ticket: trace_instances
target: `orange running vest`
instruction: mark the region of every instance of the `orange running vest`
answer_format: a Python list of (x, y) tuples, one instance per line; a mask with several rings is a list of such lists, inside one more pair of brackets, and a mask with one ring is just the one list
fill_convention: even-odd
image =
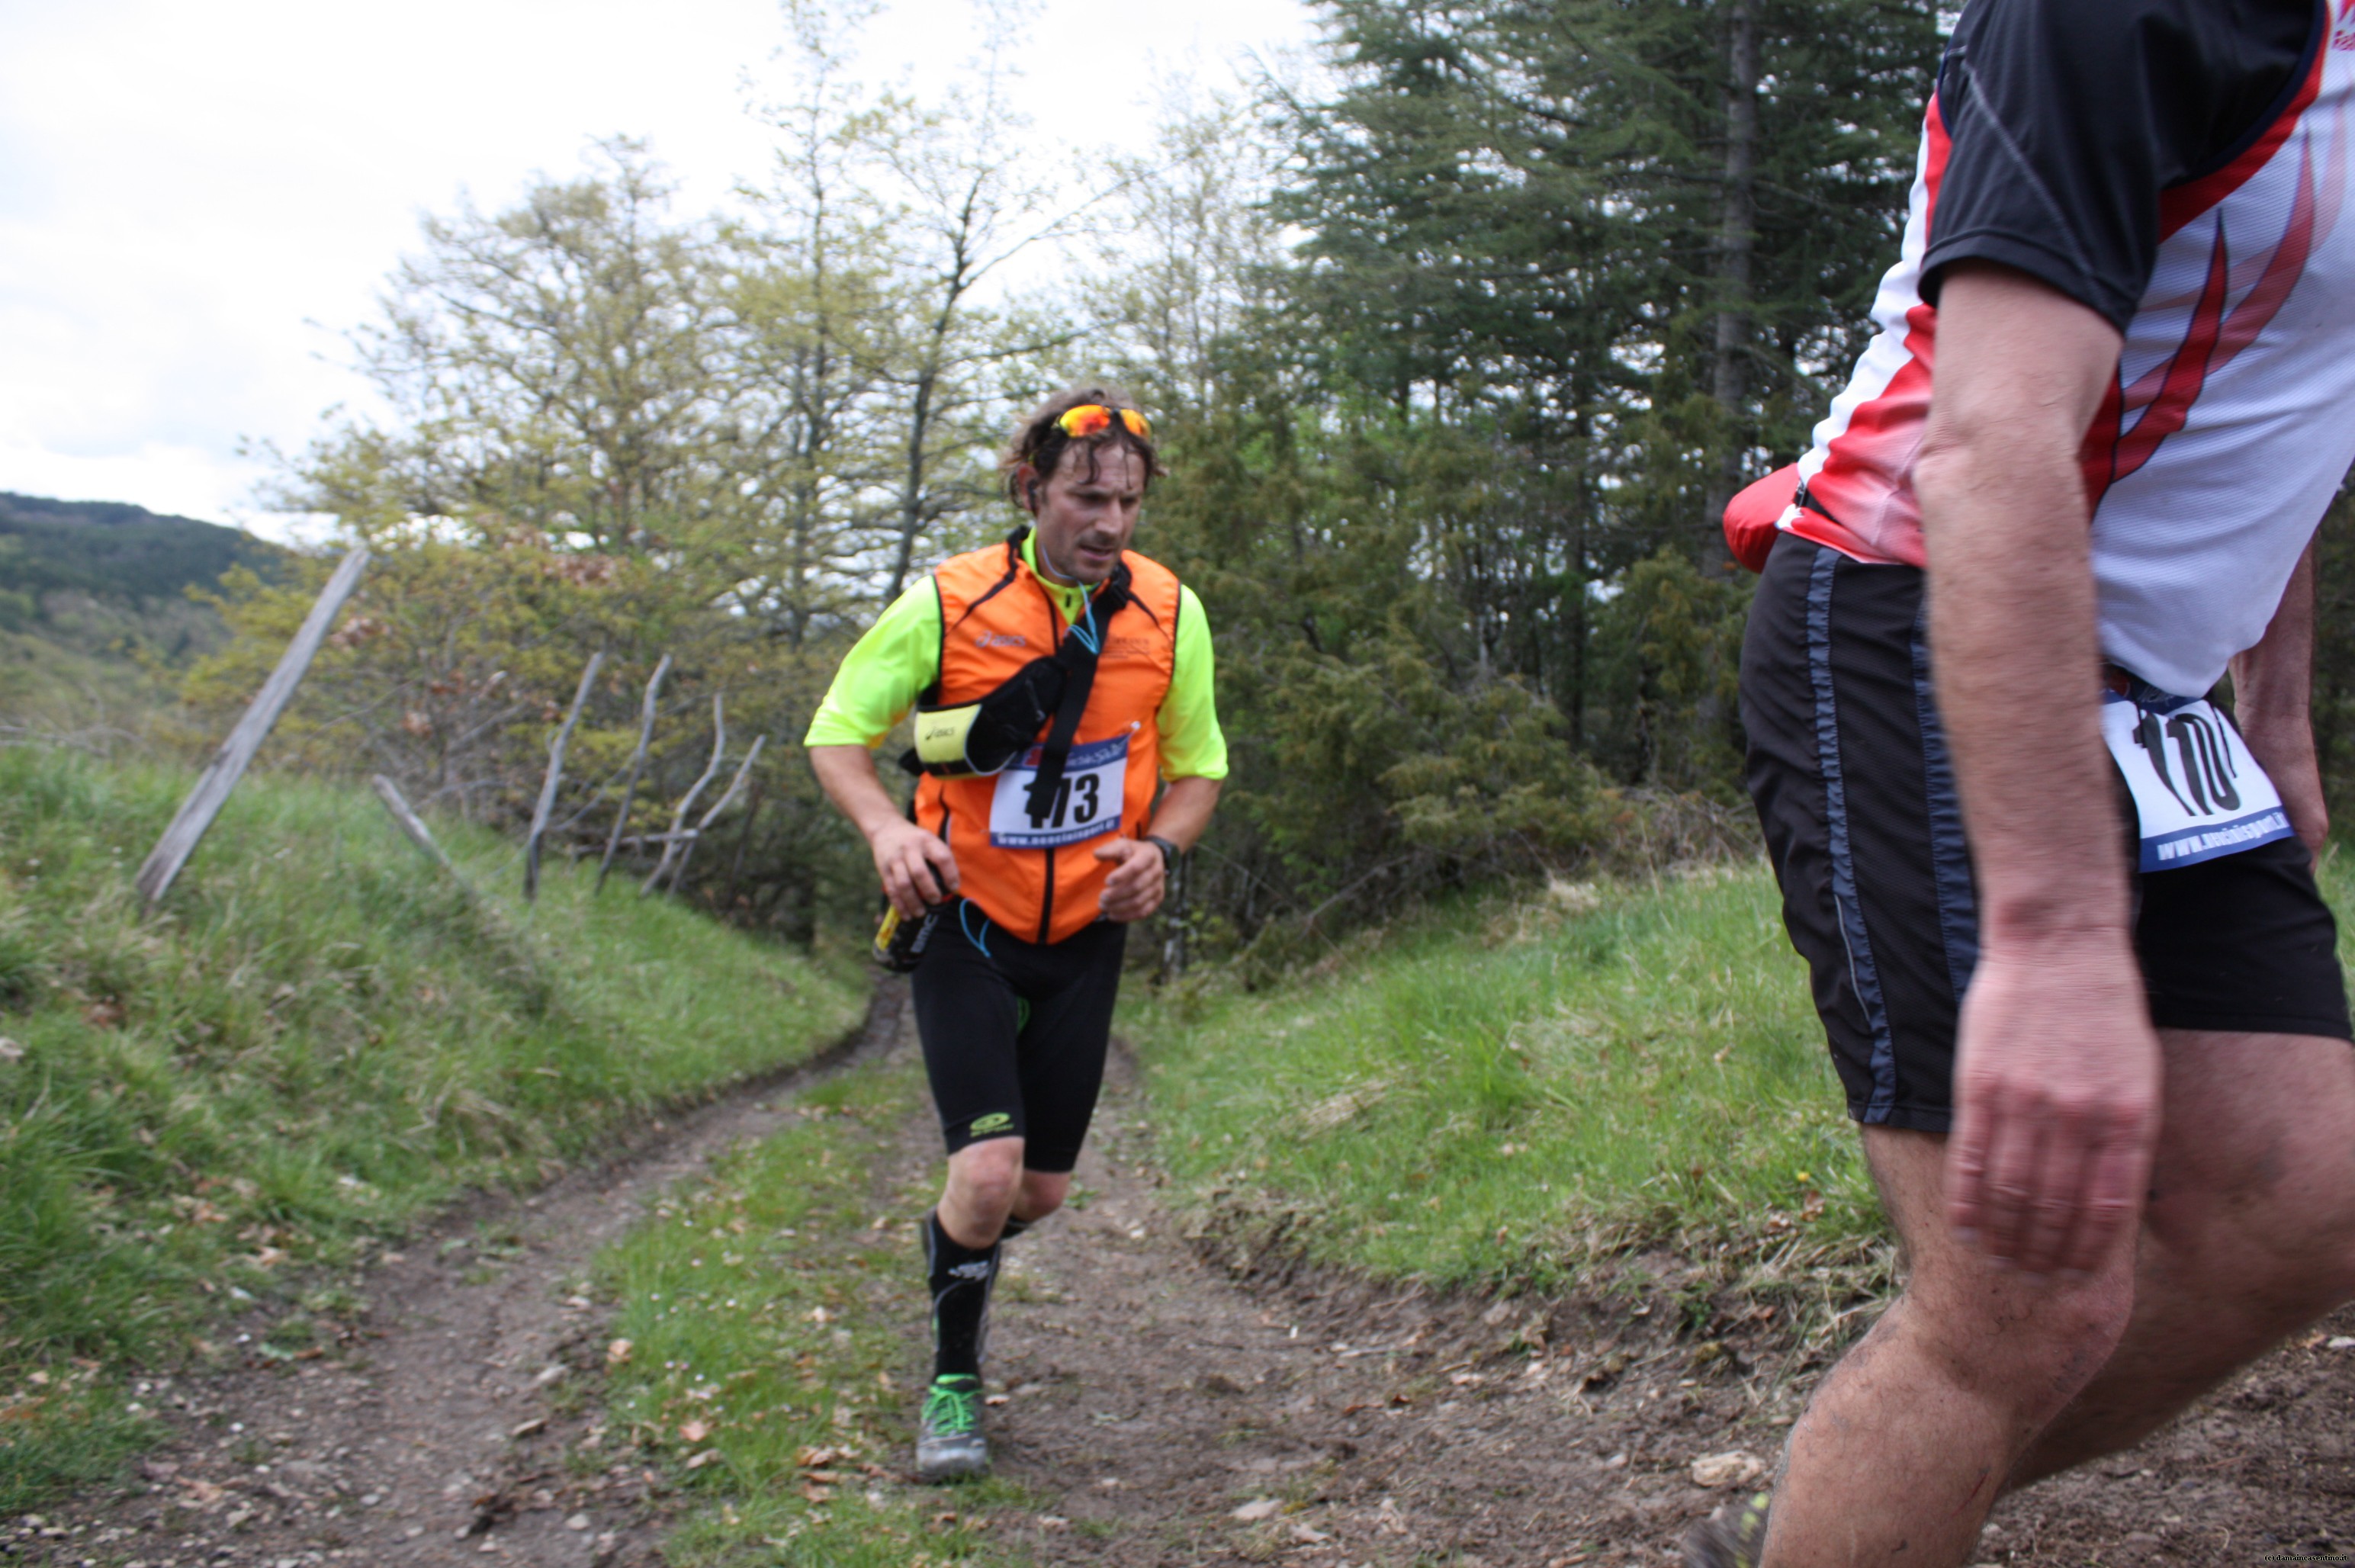
[[(1131, 602), (1094, 629), (1103, 640), (1094, 678), (1056, 798), (1040, 816), (1030, 814), (1028, 797), (1039, 746), (996, 775), (947, 779), (925, 775), (917, 785), (916, 820), (949, 843), (958, 862), (963, 895), (1009, 933), (1036, 944), (1064, 941), (1099, 918), (1099, 900), (1111, 867), (1093, 853), (1114, 836), (1140, 839), (1146, 835), (1161, 768), (1157, 713), (1171, 683), (1181, 587), (1174, 572), (1139, 554), (1123, 553), (1131, 580)], [(941, 673), (923, 700), (932, 707), (978, 701), (1037, 657), (1051, 655), (1067, 631), (1055, 597), (1023, 559), (1016, 539), (951, 558), (932, 574), (942, 613)]]

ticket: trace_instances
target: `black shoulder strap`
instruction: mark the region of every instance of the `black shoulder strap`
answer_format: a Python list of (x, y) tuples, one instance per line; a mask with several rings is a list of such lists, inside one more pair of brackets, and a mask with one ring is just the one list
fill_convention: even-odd
[(1026, 804), (1032, 820), (1041, 822), (1052, 814), (1056, 795), (1062, 783), (1071, 749), (1089, 699), (1103, 643), (1113, 618), (1132, 601), (1130, 574), (1124, 563), (1116, 563), (1103, 588), (1089, 597), (1093, 635), (1082, 635), (1076, 625), (1065, 631), (1055, 657), (1067, 670), (1063, 691), (1041, 750), (1041, 758)]

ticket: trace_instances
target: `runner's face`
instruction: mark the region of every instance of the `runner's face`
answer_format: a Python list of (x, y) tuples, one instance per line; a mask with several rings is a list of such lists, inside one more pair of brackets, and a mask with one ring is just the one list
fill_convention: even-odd
[(1133, 537), (1146, 485), (1146, 474), (1135, 453), (1121, 443), (1108, 443), (1095, 449), (1092, 471), (1084, 449), (1068, 449), (1053, 475), (1036, 487), (1033, 512), (1039, 549), (1049, 573), (1060, 581), (1094, 585), (1106, 580)]

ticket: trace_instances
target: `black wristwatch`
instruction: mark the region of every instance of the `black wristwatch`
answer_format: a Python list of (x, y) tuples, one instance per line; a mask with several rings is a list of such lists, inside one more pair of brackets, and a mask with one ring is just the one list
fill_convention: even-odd
[(1176, 864), (1182, 852), (1178, 846), (1167, 838), (1148, 834), (1144, 840), (1155, 846), (1159, 849), (1164, 862), (1165, 875), (1173, 871)]

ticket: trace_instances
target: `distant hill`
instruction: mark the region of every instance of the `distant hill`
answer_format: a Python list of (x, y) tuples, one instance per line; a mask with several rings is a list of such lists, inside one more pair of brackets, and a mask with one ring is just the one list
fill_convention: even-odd
[(190, 662), (225, 641), (228, 631), (217, 611), (186, 597), (189, 587), (212, 588), (231, 567), (243, 565), (274, 577), (290, 558), (287, 551), (232, 528), (122, 503), (67, 501), (0, 491), (0, 734), (16, 728), (53, 734), (144, 730), (141, 717), (174, 706), (180, 675)]
[(244, 563), (266, 573), (275, 571), (286, 552), (229, 528), (121, 503), (59, 500), (0, 491), (0, 590), (36, 599), (53, 590), (75, 590), (99, 597), (145, 601), (181, 597), (189, 585), (211, 586), (232, 566)]

